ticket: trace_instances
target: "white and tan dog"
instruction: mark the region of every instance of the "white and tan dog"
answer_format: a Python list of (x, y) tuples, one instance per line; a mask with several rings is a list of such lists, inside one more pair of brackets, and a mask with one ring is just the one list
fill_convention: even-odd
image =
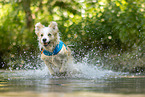
[(45, 63), (47, 66), (50, 74), (53, 75), (65, 75), (67, 73), (68, 65), (69, 65), (69, 61), (70, 61), (72, 57), (71, 56), (71, 52), (69, 48), (60, 40), (58, 26), (57, 28), (57, 23), (55, 22), (51, 22), (49, 26), (47, 27), (46, 27), (40, 23), (37, 23), (35, 26), (35, 33), (37, 34), (39, 42), (39, 44), (41, 51), (41, 58)]

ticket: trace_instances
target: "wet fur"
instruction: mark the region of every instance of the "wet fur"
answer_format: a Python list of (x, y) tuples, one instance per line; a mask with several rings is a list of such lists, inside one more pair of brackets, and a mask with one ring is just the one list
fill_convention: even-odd
[[(40, 50), (43, 48), (48, 51), (52, 53), (55, 48), (58, 43), (59, 45), (60, 40), (58, 26), (57, 28), (57, 23), (55, 22), (51, 22), (49, 26), (48, 24), (48, 27), (46, 27), (40, 23), (37, 23), (35, 26), (35, 32), (38, 37)], [(47, 56), (42, 53), (41, 56), (41, 58), (47, 66), (49, 70), (49, 73), (52, 75), (65, 75), (67, 73), (69, 62), (70, 61), (72, 57), (71, 56), (71, 52), (69, 48), (67, 46), (67, 50), (64, 44), (61, 50), (57, 55)], [(46, 40), (45, 42), (43, 41)]]

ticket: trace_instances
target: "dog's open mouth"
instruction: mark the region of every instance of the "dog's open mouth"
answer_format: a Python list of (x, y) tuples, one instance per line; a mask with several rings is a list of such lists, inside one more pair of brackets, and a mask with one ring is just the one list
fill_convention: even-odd
[(43, 43), (44, 46), (48, 46), (50, 43), (50, 41), (48, 42)]

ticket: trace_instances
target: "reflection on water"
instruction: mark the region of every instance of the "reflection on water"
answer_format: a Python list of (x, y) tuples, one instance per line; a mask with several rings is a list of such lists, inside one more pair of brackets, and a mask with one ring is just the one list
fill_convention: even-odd
[[(65, 78), (59, 78), (55, 77), (55, 78), (49, 76), (47, 72), (44, 70), (30, 70), (26, 71), (1, 71), (0, 74), (0, 95), (4, 95), (14, 93), (16, 97), (17, 96), (22, 94), (25, 95), (31, 93), (32, 96), (30, 97), (36, 96), (35, 93), (40, 94), (46, 94), (50, 95), (52, 93), (58, 94), (67, 93), (66, 96), (71, 95), (71, 94), (76, 95), (76, 93), (82, 93), (82, 94), (86, 93), (86, 95), (90, 95), (94, 94), (95, 95), (99, 95), (98, 93), (104, 94), (105, 95), (107, 93), (111, 93), (111, 95), (122, 94), (140, 94), (143, 96), (145, 96), (145, 76), (138, 75), (138, 76), (122, 74), (110, 75), (104, 75), (103, 77), (99, 78), (98, 77), (90, 79), (84, 78), (74, 78), (67, 77)], [(15, 93), (15, 92), (19, 94), (18, 95), (16, 94)], [(108, 72), (109, 74), (111, 73), (109, 72)]]

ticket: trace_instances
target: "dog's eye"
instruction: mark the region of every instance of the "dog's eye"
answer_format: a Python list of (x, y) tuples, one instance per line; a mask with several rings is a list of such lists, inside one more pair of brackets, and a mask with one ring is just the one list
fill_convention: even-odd
[(43, 35), (44, 34), (41, 34), (41, 38)]
[(48, 36), (51, 36), (51, 34), (48, 34)]

